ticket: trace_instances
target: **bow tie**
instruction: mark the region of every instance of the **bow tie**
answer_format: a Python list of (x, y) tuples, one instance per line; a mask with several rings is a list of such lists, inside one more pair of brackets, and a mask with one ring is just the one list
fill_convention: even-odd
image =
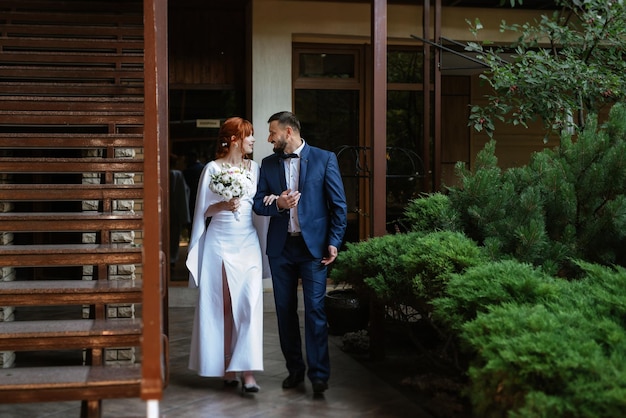
[(299, 155), (295, 153), (292, 153), (288, 154), (284, 154), (283, 157), (284, 159), (295, 158), (299, 158)]

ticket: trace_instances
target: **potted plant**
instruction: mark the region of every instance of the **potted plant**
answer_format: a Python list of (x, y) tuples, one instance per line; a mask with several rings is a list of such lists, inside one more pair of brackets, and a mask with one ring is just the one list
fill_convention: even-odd
[(342, 335), (351, 332), (367, 329), (369, 320), (369, 307), (366, 301), (362, 299), (355, 289), (348, 287), (344, 287), (329, 291), (325, 297), (325, 306), (329, 328), (330, 335)]

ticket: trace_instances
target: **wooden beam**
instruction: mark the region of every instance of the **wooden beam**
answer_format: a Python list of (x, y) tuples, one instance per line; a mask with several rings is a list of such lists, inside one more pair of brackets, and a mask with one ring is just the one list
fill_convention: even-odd
[[(423, 180), (423, 190), (428, 191), (432, 191), (432, 166), (430, 141), (432, 136), (431, 123), (431, 118), (430, 118), (432, 106), (431, 105), (431, 67), (432, 63), (431, 54), (431, 46), (429, 42), (424, 42), (423, 49), (423, 83), (424, 87), (423, 92), (423, 139), (422, 154), (425, 172)], [(425, 0), (423, 6), (423, 22), (422, 20), (423, 30), (422, 37), (427, 40), (431, 39), (430, 31), (431, 25), (430, 23), (431, 19), (431, 0)]]
[(374, 197), (372, 204), (372, 226), (373, 236), (381, 236), (386, 234), (386, 137), (387, 97), (387, 2), (383, 0), (374, 0), (371, 4), (371, 17), (373, 78), (372, 113), (371, 130), (372, 128), (373, 174), (372, 184)]
[[(435, 67), (434, 74), (434, 110), (433, 143), (433, 154), (432, 177), (432, 191), (439, 191), (441, 187), (441, 137), (442, 129), (441, 125), (442, 99), (441, 70), (438, 65), (440, 61), (441, 52), (441, 48), (434, 48), (434, 57), (433, 62)], [(441, 23), (442, 11), (441, 0), (435, 0), (434, 23), (434, 41), (439, 42), (441, 35)]]
[(145, 82), (145, 124), (144, 128), (145, 142), (144, 154), (145, 168), (144, 227), (143, 302), (143, 329), (141, 398), (145, 400), (162, 400), (166, 364), (168, 360), (164, 355), (164, 340), (163, 331), (164, 323), (163, 290), (164, 266), (165, 258), (163, 254), (164, 242), (162, 232), (162, 225), (168, 225), (163, 220), (167, 212), (162, 203), (167, 190), (167, 161), (168, 118), (167, 114), (168, 96), (167, 49), (167, 0), (144, 0), (144, 37), (145, 41), (144, 60)]
[[(373, 66), (371, 123), (373, 172), (372, 177), (372, 228), (373, 236), (382, 236), (387, 233), (386, 226), (386, 136), (387, 101), (387, 4), (386, 0), (373, 0), (371, 10), (372, 24), (372, 58)], [(384, 305), (373, 296), (370, 300), (370, 346), (369, 355), (372, 360), (380, 360), (385, 357), (384, 336)]]

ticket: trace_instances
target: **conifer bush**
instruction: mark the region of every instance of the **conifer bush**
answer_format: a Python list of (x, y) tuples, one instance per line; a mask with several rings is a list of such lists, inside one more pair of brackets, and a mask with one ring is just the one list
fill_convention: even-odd
[[(534, 154), (527, 166), (500, 171), (495, 156), (495, 142), (490, 142), (478, 157), (473, 173), (458, 165), (461, 187), (450, 189), (450, 204), (458, 211), (462, 231), (479, 243), (494, 260), (505, 260), (472, 268), (449, 279), (444, 297), (433, 301), (435, 317), (455, 332), (471, 354), (470, 393), (476, 417), (619, 417), (626, 413), (626, 209), (626, 110), (624, 106), (624, 51), (626, 7), (623, 1), (591, 0), (587, 1), (557, 0), (559, 10), (532, 23), (510, 25), (503, 21), (500, 29), (519, 35), (513, 45), (505, 47), (474, 43), (468, 45), (490, 68), (479, 77), (494, 89), (486, 98), (487, 105), (472, 106), (469, 124), (495, 138), (495, 120), (525, 126), (527, 121), (542, 119), (549, 134), (571, 129), (577, 136), (561, 135), (560, 147)], [(594, 115), (608, 103), (613, 103), (608, 122), (600, 127)], [(505, 62), (498, 53), (508, 51), (513, 52)], [(478, 19), (471, 27), (474, 32), (483, 28)], [(518, 0), (510, 0), (511, 5), (523, 3)]]
[(410, 306), (418, 310), (423, 315), (430, 315), (432, 299), (443, 295), (443, 290), (451, 274), (463, 272), (466, 268), (486, 261), (480, 249), (474, 242), (460, 232), (440, 231), (430, 233), (410, 232), (376, 237), (356, 243), (347, 243), (344, 251), (340, 252), (329, 277), (336, 283), (347, 283), (358, 289), (366, 289), (383, 303), (396, 305), (400, 304)]
[(334, 283), (349, 285), (362, 293), (369, 292), (368, 282), (380, 275), (384, 275), (394, 282), (394, 286), (388, 286), (388, 290), (380, 289), (380, 297), (388, 298), (391, 293), (398, 295), (404, 300), (410, 297), (412, 293), (411, 278), (403, 275), (404, 267), (401, 262), (400, 255), (410, 247), (418, 238), (422, 234), (414, 233), (403, 233), (371, 238), (369, 240), (352, 243), (346, 242), (345, 249), (340, 252), (329, 274)]
[[(462, 272), (467, 268), (484, 262), (485, 258), (477, 244), (459, 232), (439, 231), (430, 233), (416, 232), (402, 233), (377, 237), (356, 243), (347, 243), (344, 251), (340, 252), (329, 277), (336, 283), (345, 283), (372, 297), (385, 306), (391, 317), (407, 325), (406, 332), (411, 333), (410, 322), (420, 321), (427, 327), (431, 327), (432, 299), (442, 296), (447, 282), (452, 274)], [(412, 340), (417, 342), (415, 335), (408, 335)]]
[(481, 313), (487, 313), (492, 307), (512, 303), (520, 305), (530, 305), (539, 303), (543, 300), (557, 298), (560, 293), (560, 280), (556, 279), (527, 263), (522, 263), (511, 259), (480, 264), (472, 267), (461, 273), (452, 275), (448, 281), (444, 296), (433, 300), (434, 318), (443, 325), (459, 333), (464, 324), (473, 320)]
[(452, 275), (446, 288), (446, 296), (433, 301), (435, 318), (455, 330), (471, 359), (468, 374), (472, 383), (469, 389), (475, 415), (482, 417), (620, 417), (626, 407), (626, 300), (626, 269), (619, 267), (612, 268), (582, 261), (575, 261), (582, 273), (581, 278), (570, 281), (551, 277), (529, 264), (508, 260), (488, 263), (466, 269), (465, 273)]
[(624, 328), (602, 316), (590, 315), (593, 311), (590, 306), (588, 312), (581, 312), (564, 304), (554, 303), (550, 305), (529, 305), (507, 304), (496, 306), (465, 326), (463, 336), (479, 353), (468, 370), (472, 381), (470, 397), (474, 405), (475, 416), (486, 417), (516, 416), (521, 417), (620, 417), (626, 407), (626, 338)]
[(404, 210), (404, 217), (400, 220), (405, 226), (407, 230), (413, 231), (430, 232), (446, 230), (451, 231), (460, 231), (460, 225), (458, 213), (452, 206), (448, 195), (439, 192), (428, 194), (424, 194), (419, 198), (410, 200)]
[(570, 277), (575, 271), (570, 270), (570, 259), (580, 259), (607, 265), (615, 264), (626, 265), (626, 158), (626, 107), (620, 103), (612, 107), (608, 123), (599, 127), (593, 115), (575, 141), (565, 134), (558, 148), (535, 153), (527, 166), (503, 170), (498, 168), (495, 153), (495, 142), (491, 141), (478, 155), (475, 169), (472, 173), (461, 165), (457, 166), (462, 185), (450, 188), (450, 203), (459, 214), (462, 231), (482, 245), (493, 258), (511, 257), (542, 267), (550, 274)]

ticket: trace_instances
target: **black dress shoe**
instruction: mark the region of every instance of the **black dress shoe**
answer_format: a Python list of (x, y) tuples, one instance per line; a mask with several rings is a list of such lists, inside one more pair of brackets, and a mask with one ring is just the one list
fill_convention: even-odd
[(312, 381), (312, 386), (314, 394), (320, 394), (327, 390), (328, 386), (327, 382), (324, 381), (320, 379), (317, 379)]
[(304, 380), (304, 375), (290, 374), (288, 377), (283, 380), (282, 385), (283, 388), (288, 389), (294, 388), (301, 384)]

